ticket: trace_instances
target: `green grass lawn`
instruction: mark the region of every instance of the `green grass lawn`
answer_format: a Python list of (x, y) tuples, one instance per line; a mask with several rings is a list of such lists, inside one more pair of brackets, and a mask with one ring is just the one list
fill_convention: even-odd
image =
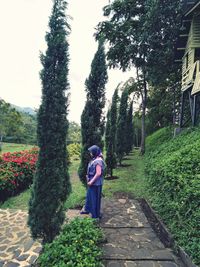
[(111, 180), (105, 178), (104, 186), (103, 188), (103, 192), (104, 196), (109, 198), (111, 197), (116, 193), (121, 192), (119, 193), (124, 192), (129, 194), (133, 197), (138, 198), (143, 197), (147, 197), (145, 182), (144, 167), (144, 161), (143, 157), (139, 155), (139, 150), (135, 150), (122, 161), (122, 167), (119, 167), (115, 169), (113, 175), (116, 179)]
[(23, 144), (9, 143), (3, 143), (2, 147), (2, 151), (0, 153), (11, 152), (26, 150), (29, 150), (34, 146), (30, 145)]
[[(130, 193), (134, 197), (147, 197), (146, 192), (144, 172), (144, 167), (143, 158), (140, 156), (138, 151), (134, 149), (134, 152), (127, 156), (125, 160), (122, 162), (123, 166), (118, 168), (114, 170), (114, 175), (118, 178), (113, 180), (105, 179), (103, 189), (103, 193), (105, 197), (110, 198), (117, 192), (121, 192)], [(70, 208), (74, 208), (84, 205), (85, 195), (86, 192), (77, 175), (77, 170), (79, 165), (79, 161), (74, 161), (70, 166), (69, 171), (71, 180), (72, 188), (72, 192), (67, 200), (65, 204), (66, 209)], [(2, 204), (0, 204), (0, 208), (6, 209), (6, 208), (27, 210), (28, 206), (28, 202), (30, 197), (30, 189), (21, 193), (20, 195), (10, 198)]]
[[(74, 161), (70, 166), (69, 171), (71, 180), (72, 188), (72, 192), (67, 200), (65, 204), (66, 209), (70, 208), (74, 208), (78, 206), (83, 205), (85, 197), (85, 190), (80, 181), (77, 175), (77, 171), (79, 163), (79, 161)], [(25, 210), (28, 208), (28, 204), (30, 197), (30, 189), (29, 189), (25, 191), (16, 196), (10, 198), (2, 204), (1, 202), (0, 207), (0, 208), (5, 209), (9, 208), (12, 209), (20, 209)]]

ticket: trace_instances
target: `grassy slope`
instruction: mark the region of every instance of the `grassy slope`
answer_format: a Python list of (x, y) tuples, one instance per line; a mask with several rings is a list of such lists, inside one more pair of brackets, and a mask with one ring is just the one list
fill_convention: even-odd
[(200, 200), (200, 129), (187, 129), (175, 138), (173, 138), (169, 128), (165, 128), (156, 132), (151, 136), (147, 138), (146, 172), (146, 176), (148, 183), (148, 187), (151, 204), (160, 215), (169, 228), (178, 244), (183, 247), (186, 251), (193, 259), (195, 263), (200, 265), (200, 242), (199, 242)]

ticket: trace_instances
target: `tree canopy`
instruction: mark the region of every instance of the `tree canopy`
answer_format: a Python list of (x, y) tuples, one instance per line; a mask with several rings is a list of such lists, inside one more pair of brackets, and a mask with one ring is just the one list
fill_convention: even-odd
[(145, 125), (145, 120), (147, 104), (148, 87), (169, 82), (170, 85), (171, 74), (176, 72), (176, 81), (180, 79), (179, 70), (180, 66), (175, 65), (173, 61), (174, 51), (178, 30), (180, 27), (181, 16), (180, 1), (145, 0), (114, 0), (108, 5), (104, 7), (104, 15), (108, 19), (98, 24), (96, 38), (103, 38), (108, 42), (109, 46), (107, 57), (110, 67), (119, 68), (124, 71), (135, 66), (137, 75), (136, 80), (137, 87), (136, 88), (141, 95), (142, 123), (141, 150), (142, 154), (145, 152), (145, 138), (146, 134)]

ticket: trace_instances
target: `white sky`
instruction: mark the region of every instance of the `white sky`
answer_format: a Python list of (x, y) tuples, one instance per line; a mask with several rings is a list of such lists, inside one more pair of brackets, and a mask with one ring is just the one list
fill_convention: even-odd
[[(41, 69), (41, 65), (39, 57), (39, 51), (45, 51), (46, 47), (45, 34), (48, 29), (48, 23), (51, 12), (52, 4), (52, 0), (0, 0), (0, 34), (1, 38), (0, 45), (0, 97), (7, 102), (23, 107), (39, 108), (41, 96), (41, 85), (39, 77), (39, 72)], [(100, 21), (104, 20), (102, 8), (108, 4), (109, 0), (69, 0), (67, 14), (74, 18), (70, 22), (72, 30), (69, 39), (70, 51), (69, 49), (70, 59), (69, 68), (70, 70), (69, 77), (71, 98), (68, 119), (80, 123), (80, 118), (85, 102), (85, 91), (84, 83), (90, 72), (90, 66), (95, 53), (97, 49), (97, 44), (93, 36), (96, 26)], [(129, 77), (134, 75), (134, 70), (124, 73), (121, 70), (108, 70), (109, 80), (106, 86), (106, 96), (107, 100), (111, 99), (113, 93), (119, 82), (126, 81)]]

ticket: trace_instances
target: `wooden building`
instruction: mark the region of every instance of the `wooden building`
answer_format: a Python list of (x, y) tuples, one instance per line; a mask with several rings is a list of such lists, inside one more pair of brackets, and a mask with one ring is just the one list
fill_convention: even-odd
[(200, 1), (185, 0), (183, 4), (184, 14), (182, 20), (182, 24), (177, 44), (176, 53), (176, 61), (182, 63), (182, 84), (181, 89), (182, 93), (181, 102), (180, 128), (191, 125), (196, 126), (200, 121)]

